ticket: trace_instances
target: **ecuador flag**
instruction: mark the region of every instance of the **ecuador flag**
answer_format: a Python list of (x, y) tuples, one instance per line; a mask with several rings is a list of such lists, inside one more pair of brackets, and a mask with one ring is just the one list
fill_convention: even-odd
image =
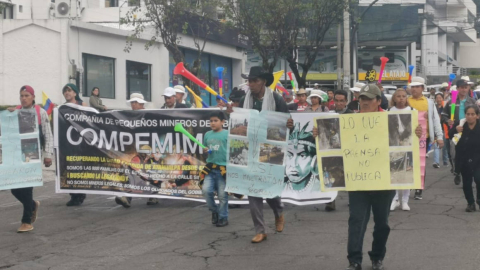
[(50, 117), (52, 113), (55, 106), (54, 104), (42, 90), (43, 101), (44, 107), (43, 107), (46, 112)]

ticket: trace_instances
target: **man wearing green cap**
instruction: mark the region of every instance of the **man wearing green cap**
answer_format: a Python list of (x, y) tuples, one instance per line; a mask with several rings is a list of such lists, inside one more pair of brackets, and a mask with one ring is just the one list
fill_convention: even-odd
[[(79, 95), (79, 91), (76, 85), (74, 84), (69, 83), (64, 86), (62, 90), (63, 95), (66, 101), (65, 104), (69, 103), (83, 106), (87, 106), (86, 105), (82, 100)], [(84, 194), (76, 193), (78, 194), (70, 193), (71, 199), (67, 202), (66, 206), (77, 206), (81, 205), (86, 197), (86, 194)]]

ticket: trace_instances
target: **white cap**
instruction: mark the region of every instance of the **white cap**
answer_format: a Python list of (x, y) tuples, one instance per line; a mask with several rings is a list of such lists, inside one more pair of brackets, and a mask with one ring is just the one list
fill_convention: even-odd
[(143, 94), (139, 93), (132, 93), (130, 96), (130, 100), (127, 101), (127, 104), (131, 104), (130, 103), (135, 101), (136, 102), (144, 104), (147, 103), (144, 99), (144, 98)]
[(185, 100), (187, 98), (188, 94), (185, 90), (185, 87), (181, 85), (178, 85), (174, 86), (174, 88), (176, 93), (180, 93), (184, 94), (183, 99)]
[(356, 92), (360, 92), (361, 88), (366, 85), (364, 84), (366, 83), (356, 82), (353, 88), (350, 88), (350, 90)]
[(425, 88), (425, 79), (421, 77), (412, 77), (412, 82), (408, 85), (409, 87), (416, 86), (424, 86)]
[(447, 88), (448, 87), (448, 83), (447, 82), (443, 82), (441, 86), (443, 88)]
[(451, 86), (450, 91), (456, 91), (457, 90), (457, 86), (456, 85), (452, 85), (454, 86)]
[(317, 83), (315, 83), (314, 86), (319, 86), (319, 84)]
[(163, 96), (170, 97), (175, 96), (176, 94), (176, 93), (175, 89), (171, 87), (167, 87), (164, 91), (164, 92)]

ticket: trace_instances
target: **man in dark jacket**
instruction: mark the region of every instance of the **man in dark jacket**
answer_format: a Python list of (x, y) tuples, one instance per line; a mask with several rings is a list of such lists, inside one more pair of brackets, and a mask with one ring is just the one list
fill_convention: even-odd
[(176, 92), (174, 88), (169, 87), (167, 88), (166, 88), (163, 95), (165, 99), (165, 104), (160, 108), (163, 109), (170, 109), (185, 108), (189, 108), (184, 104), (176, 102)]
[[(468, 81), (460, 79), (456, 83), (458, 94), (454, 114), (453, 121), (451, 115), (451, 110), (452, 104), (451, 99), (446, 105), (442, 112), (441, 118), (442, 124), (447, 124), (450, 128), (455, 122), (465, 118), (465, 108), (472, 105), (475, 105), (475, 101), (470, 97), (468, 96), (469, 88)], [(455, 175), (454, 182), (457, 186), (461, 183), (461, 179), (460, 174), (456, 173)], [(455, 148), (451, 146), (450, 152), (450, 156), (453, 162), (455, 159)]]

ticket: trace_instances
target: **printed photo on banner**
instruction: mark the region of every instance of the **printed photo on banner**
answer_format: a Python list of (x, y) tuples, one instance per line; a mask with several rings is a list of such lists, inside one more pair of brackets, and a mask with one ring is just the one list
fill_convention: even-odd
[(405, 184), (414, 184), (413, 169), (413, 154), (410, 150), (406, 152), (390, 152), (390, 163), (391, 183), (392, 185)]
[(30, 138), (32, 139), (22, 139), (21, 141), (22, 161), (25, 162), (40, 162), (40, 149), (38, 139), (34, 138)]
[(343, 158), (342, 156), (331, 156), (329, 157), (322, 157), (322, 172), (325, 185), (326, 188), (345, 188), (345, 178)]
[(319, 143), (319, 151), (326, 150), (337, 149), (341, 149), (340, 130), (340, 121), (338, 117), (333, 118), (325, 119), (316, 119), (317, 123)]
[(232, 135), (243, 136), (247, 137), (248, 128), (248, 124), (249, 118), (248, 120), (248, 115), (243, 115), (239, 114), (232, 117), (230, 119), (230, 127), (229, 127), (231, 136)]
[(260, 144), (260, 150), (259, 161), (263, 163), (273, 164), (276, 165), (282, 165), (284, 164), (284, 160), (285, 152), (283, 148), (283, 146), (267, 143), (264, 143)]
[(229, 164), (231, 165), (244, 166), (248, 166), (248, 158), (249, 144), (248, 140), (242, 139), (233, 139), (230, 141), (229, 158)]
[(266, 117), (268, 125), (267, 130), (267, 140), (278, 141), (284, 142), (287, 140), (286, 135), (287, 133), (285, 128), (286, 124), (283, 120), (283, 119), (276, 117), (276, 115), (267, 115)]
[(19, 110), (18, 116), (19, 128), (20, 134), (31, 133), (32, 133), (36, 132), (37, 126), (36, 128), (35, 122), (37, 121), (35, 112), (32, 110)]
[(411, 114), (392, 114), (388, 116), (389, 136), (389, 146), (411, 146), (412, 142), (412, 118)]
[(294, 128), (290, 133), (288, 140), (286, 160), (285, 175), (286, 186), (282, 194), (282, 201), (289, 202), (302, 205), (327, 203), (333, 201), (337, 195), (337, 191), (322, 192), (320, 188), (319, 168), (318, 166), (315, 139), (313, 136), (314, 122), (314, 117), (319, 115), (314, 113), (295, 112), (290, 114), (294, 122)]

